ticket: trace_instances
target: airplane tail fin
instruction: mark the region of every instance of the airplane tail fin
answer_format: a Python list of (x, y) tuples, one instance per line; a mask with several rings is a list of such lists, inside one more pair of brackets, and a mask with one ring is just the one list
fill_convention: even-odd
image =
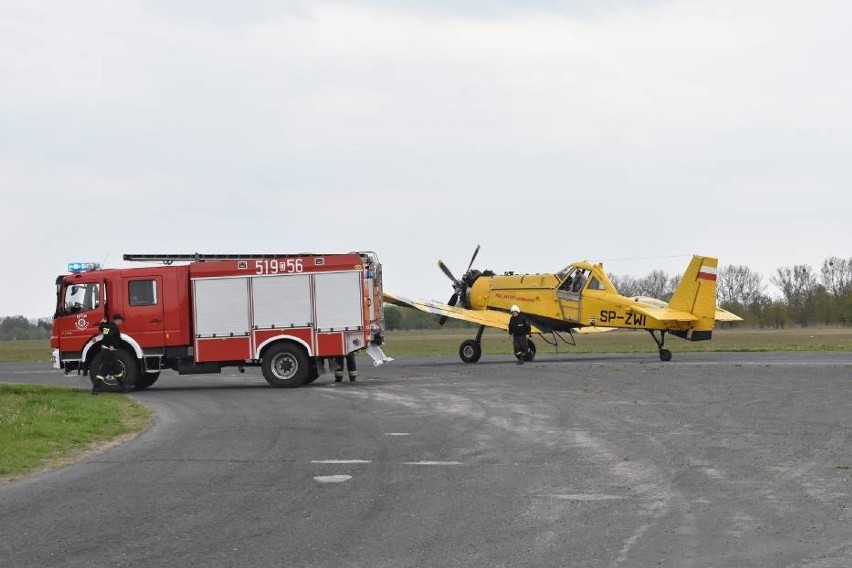
[(690, 263), (669, 303), (670, 308), (688, 312), (699, 318), (693, 327), (689, 340), (709, 339), (715, 323), (716, 311), (716, 282), (719, 259), (695, 255)]

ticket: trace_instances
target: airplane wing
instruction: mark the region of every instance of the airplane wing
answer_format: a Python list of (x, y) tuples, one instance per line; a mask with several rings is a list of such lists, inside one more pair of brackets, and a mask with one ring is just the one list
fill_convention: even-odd
[[(385, 292), (383, 295), (384, 301), (395, 305), (412, 308), (424, 312), (447, 317), (485, 326), (508, 331), (508, 325), (511, 315), (503, 312), (488, 310), (472, 310), (446, 304), (414, 298), (408, 298)], [(532, 333), (541, 333), (537, 326), (531, 325)]]
[(586, 326), (584, 327), (571, 328), (573, 333), (587, 334), (600, 333), (608, 332), (616, 330), (618, 328), (610, 327)]

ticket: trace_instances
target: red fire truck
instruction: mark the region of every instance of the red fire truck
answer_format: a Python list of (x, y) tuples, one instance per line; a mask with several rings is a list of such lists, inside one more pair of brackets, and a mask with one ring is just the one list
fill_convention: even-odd
[(377, 365), (390, 360), (381, 350), (384, 330), (381, 267), (375, 252), (355, 252), (344, 254), (254, 254), (124, 255), (124, 260), (164, 263), (136, 268), (103, 269), (95, 263), (69, 263), (69, 274), (56, 278), (57, 301), (51, 340), (55, 368), (89, 374), (93, 378), (102, 356), (99, 322), (117, 312), (123, 315), (121, 348), (117, 357), (126, 370), (128, 383), (141, 390), (153, 385), (164, 368), (183, 374), (216, 373), (226, 366), (260, 366), (266, 382), (275, 387), (296, 387), (313, 381), (322, 373), (324, 360), (365, 349)]

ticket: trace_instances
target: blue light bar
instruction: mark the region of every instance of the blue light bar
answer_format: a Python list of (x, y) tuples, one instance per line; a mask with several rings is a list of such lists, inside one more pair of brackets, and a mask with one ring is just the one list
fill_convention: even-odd
[(98, 263), (84, 263), (76, 262), (74, 263), (69, 263), (68, 268), (69, 272), (74, 273), (80, 273), (90, 271), (99, 270), (102, 266)]

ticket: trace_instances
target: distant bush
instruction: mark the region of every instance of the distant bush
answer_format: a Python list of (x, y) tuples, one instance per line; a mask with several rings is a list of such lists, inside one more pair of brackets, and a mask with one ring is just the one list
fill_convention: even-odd
[(8, 316), (0, 319), (0, 340), (16, 340), (39, 339), (46, 339), (50, 337), (52, 325), (52, 320), (49, 318), (41, 318), (33, 322), (22, 316)]

